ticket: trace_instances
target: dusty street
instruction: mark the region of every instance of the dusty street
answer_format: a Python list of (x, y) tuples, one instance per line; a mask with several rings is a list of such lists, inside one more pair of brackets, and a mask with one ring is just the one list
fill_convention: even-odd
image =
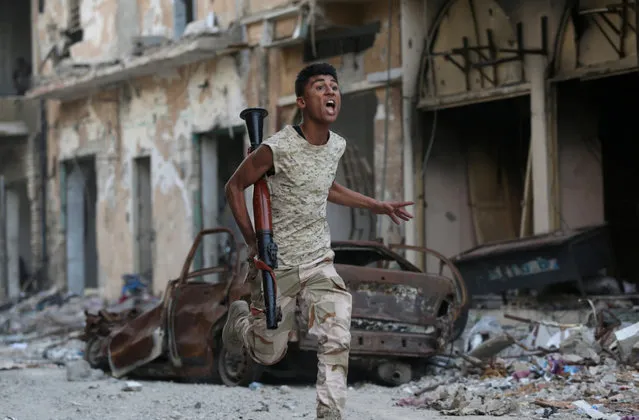
[[(473, 313), (462, 336), (448, 352), (432, 358), (420, 378), (396, 387), (382, 387), (352, 378), (345, 419), (361, 420), (462, 418), (467, 419), (564, 419), (639, 420), (639, 369), (633, 365), (639, 348), (639, 312), (631, 310), (619, 313), (622, 320), (605, 330), (587, 326), (586, 318), (590, 310), (560, 312), (519, 312), (520, 316), (553, 320), (536, 322), (508, 319), (500, 310), (493, 312)], [(86, 343), (79, 339), (84, 323), (83, 309), (97, 303), (89, 298), (70, 301), (60, 307), (41, 305), (39, 298), (30, 303), (26, 301), (0, 313), (0, 361), (0, 420), (127, 419), (225, 419), (258, 420), (315, 419), (315, 391), (312, 383), (255, 383), (248, 387), (233, 387), (164, 381), (140, 381), (133, 376), (116, 379), (108, 372), (91, 368), (85, 357)]]
[[(67, 382), (65, 368), (51, 367), (5, 371), (0, 372), (0, 418), (20, 420), (111, 419), (201, 419), (282, 420), (299, 418), (314, 419), (314, 389), (310, 386), (278, 386), (264, 385), (261, 389), (231, 388), (222, 386), (139, 381), (142, 385), (141, 391), (122, 391), (126, 382), (112, 378), (83, 382)], [(393, 400), (401, 396), (402, 388), (387, 388), (365, 384), (361, 386), (355, 385), (349, 395), (347, 419), (360, 420), (406, 420), (435, 418), (440, 419), (450, 418), (431, 411), (395, 406)], [(486, 420), (505, 417), (474, 416), (463, 418)]]

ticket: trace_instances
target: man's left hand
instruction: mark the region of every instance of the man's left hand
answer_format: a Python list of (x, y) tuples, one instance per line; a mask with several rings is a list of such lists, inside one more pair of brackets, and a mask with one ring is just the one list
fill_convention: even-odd
[(407, 212), (404, 207), (415, 204), (412, 202), (383, 202), (377, 201), (375, 205), (371, 210), (376, 214), (383, 214), (387, 215), (392, 219), (395, 224), (400, 224), (399, 218), (405, 221), (408, 221), (413, 218), (413, 215)]

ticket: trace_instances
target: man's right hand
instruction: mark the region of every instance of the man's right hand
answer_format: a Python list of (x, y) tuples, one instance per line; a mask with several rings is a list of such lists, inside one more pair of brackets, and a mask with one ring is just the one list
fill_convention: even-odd
[(256, 257), (259, 258), (257, 246), (256, 244), (248, 246), (248, 253), (247, 260), (249, 265), (249, 269), (247, 279), (253, 279), (259, 274), (259, 270), (255, 266), (254, 260)]
[(258, 249), (256, 244), (254, 244), (248, 246), (248, 259), (252, 261), (255, 257), (258, 257)]

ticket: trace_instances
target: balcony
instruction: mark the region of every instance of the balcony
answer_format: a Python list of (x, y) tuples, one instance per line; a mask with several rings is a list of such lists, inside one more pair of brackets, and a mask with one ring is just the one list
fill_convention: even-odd
[(81, 66), (65, 72), (60, 72), (41, 78), (27, 94), (30, 99), (54, 99), (67, 101), (90, 95), (101, 90), (113, 87), (127, 80), (156, 74), (160, 71), (172, 69), (200, 61), (234, 53), (246, 46), (241, 26), (234, 26), (223, 32), (213, 35), (201, 35), (185, 36), (176, 42), (170, 42), (147, 48), (143, 48), (134, 55), (113, 63), (107, 63), (97, 66)]
[(39, 114), (39, 105), (38, 101), (21, 96), (0, 96), (0, 137), (6, 137), (25, 136), (32, 132), (36, 132), (38, 128)]

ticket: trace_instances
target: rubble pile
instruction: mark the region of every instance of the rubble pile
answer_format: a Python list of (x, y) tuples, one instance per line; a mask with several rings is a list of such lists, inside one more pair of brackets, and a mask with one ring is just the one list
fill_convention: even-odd
[(5, 310), (0, 311), (0, 370), (21, 368), (49, 363), (63, 364), (68, 361), (83, 358), (84, 343), (80, 340), (85, 321), (85, 311), (98, 311), (105, 305), (97, 296), (79, 296), (60, 293), (55, 287), (16, 302), (10, 302), (1, 306)]
[[(83, 358), (86, 344), (83, 339), (88, 320), (96, 318), (97, 314), (109, 312), (137, 313), (156, 302), (157, 298), (139, 292), (140, 286), (136, 283), (137, 277), (128, 275), (123, 277), (125, 281), (121, 298), (110, 305), (98, 296), (88, 294), (81, 296), (60, 292), (56, 287), (24, 298), (0, 304), (0, 370), (17, 369), (52, 363), (60, 366)], [(96, 328), (103, 327), (99, 323)]]
[(402, 393), (412, 395), (397, 399), (396, 405), (438, 410), (443, 415), (457, 416), (474, 415), (489, 415), (493, 416), (516, 415), (526, 418), (561, 418), (566, 416), (610, 420), (639, 420), (639, 322), (623, 322), (606, 310), (597, 311), (591, 303), (594, 312), (586, 324), (560, 324), (555, 322), (530, 320), (508, 315), (503, 316), (521, 323), (510, 328), (503, 327), (494, 317), (484, 317), (471, 327), (455, 355), (439, 356), (433, 360), (430, 375), (402, 389)]

